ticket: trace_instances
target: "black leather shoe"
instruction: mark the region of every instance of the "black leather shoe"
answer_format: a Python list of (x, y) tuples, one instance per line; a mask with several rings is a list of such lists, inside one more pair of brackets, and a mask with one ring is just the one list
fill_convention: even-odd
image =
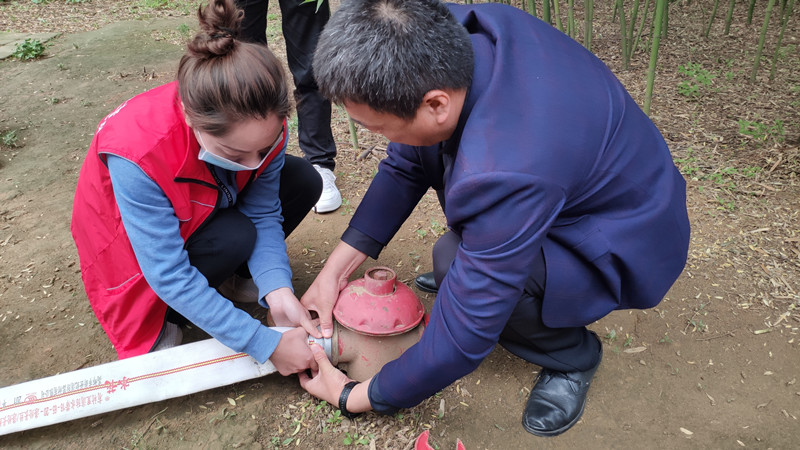
[(524, 428), (534, 435), (547, 437), (558, 435), (566, 431), (578, 422), (584, 410), (588, 391), (593, 377), (602, 359), (602, 345), (601, 343), (600, 358), (594, 368), (581, 372), (560, 372), (543, 368), (537, 377), (537, 382), (532, 390), (525, 408), (522, 421)]
[(415, 278), (414, 283), (416, 287), (420, 290), (424, 292), (431, 293), (438, 293), (438, 288), (435, 282), (434, 274), (433, 272), (429, 272), (420, 275)]

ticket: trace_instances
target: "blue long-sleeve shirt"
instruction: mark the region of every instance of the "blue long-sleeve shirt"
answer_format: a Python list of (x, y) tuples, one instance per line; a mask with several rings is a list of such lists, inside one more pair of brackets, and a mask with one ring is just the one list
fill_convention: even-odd
[[(108, 154), (107, 163), (121, 217), (143, 275), (154, 292), (166, 303), (197, 326), (230, 348), (247, 353), (263, 364), (278, 345), (280, 333), (266, 327), (247, 313), (239, 309), (208, 285), (208, 281), (189, 261), (179, 229), (179, 224), (171, 204), (159, 187), (135, 164), (115, 155)], [(253, 221), (257, 231), (255, 249), (247, 263), (259, 289), (260, 303), (266, 307), (263, 296), (281, 287), (292, 288), (291, 273), (282, 228), (282, 219), (278, 192), (284, 156), (282, 151), (252, 184), (246, 193), (238, 198), (233, 173), (210, 165), (232, 196), (232, 204)], [(222, 208), (231, 207), (226, 196), (221, 196)]]

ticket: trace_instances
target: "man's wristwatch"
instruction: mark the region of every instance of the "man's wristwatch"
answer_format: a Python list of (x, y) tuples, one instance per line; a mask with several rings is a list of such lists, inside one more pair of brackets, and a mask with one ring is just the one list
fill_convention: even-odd
[(352, 419), (362, 414), (360, 413), (352, 413), (347, 410), (346, 406), (348, 397), (354, 386), (360, 383), (356, 381), (351, 381), (346, 383), (340, 395), (339, 400), (339, 409), (342, 416)]

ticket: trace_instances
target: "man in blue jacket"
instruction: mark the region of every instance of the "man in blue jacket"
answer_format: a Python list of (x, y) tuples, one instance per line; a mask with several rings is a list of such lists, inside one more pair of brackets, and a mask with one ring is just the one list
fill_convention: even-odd
[(350, 275), (368, 256), (376, 258), (431, 186), (441, 192), (449, 230), (434, 246), (434, 268), (438, 289), (429, 324), (419, 342), (365, 383), (356, 384), (329, 365), (315, 348), (320, 371), (300, 377), (302, 386), (316, 396), (339, 405), (345, 415), (372, 409), (385, 413), (415, 405), (476, 368), (498, 342), (514, 354), (542, 368), (522, 416), (525, 429), (540, 437), (558, 435), (573, 426), (582, 415), (590, 382), (603, 357), (601, 343), (585, 326), (617, 309), (648, 308), (658, 303), (685, 267), (689, 236), (684, 183), (659, 132), (605, 65), (576, 42), (549, 25), (515, 8), (498, 4), (444, 6), (436, 0), (351, 0), (344, 2), (321, 36), (313, 65), (322, 94), (344, 106), (354, 120), (392, 141), (379, 171), (335, 250), (301, 302), (320, 316), (323, 334), (331, 335), (331, 308)]

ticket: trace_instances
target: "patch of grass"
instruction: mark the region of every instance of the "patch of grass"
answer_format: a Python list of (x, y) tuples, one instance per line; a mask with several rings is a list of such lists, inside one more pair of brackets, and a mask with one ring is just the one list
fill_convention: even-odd
[(353, 211), (352, 206), (350, 203), (349, 199), (345, 198), (342, 199), (342, 204), (340, 208), (340, 215), (353, 215)]
[(331, 415), (331, 416), (326, 419), (326, 423), (332, 426), (337, 426), (342, 422), (343, 418), (342, 414), (341, 416), (341, 411), (337, 409)]
[(780, 120), (775, 120), (773, 124), (771, 124), (759, 121), (754, 121), (739, 119), (738, 122), (740, 134), (749, 137), (758, 142), (765, 142), (768, 140), (773, 140), (777, 143), (782, 143), (785, 138), (784, 122)]
[[(735, 201), (731, 199), (727, 200), (719, 196), (715, 197), (720, 205), (720, 206), (717, 207), (718, 210), (722, 210), (733, 211), (736, 209)], [(696, 326), (695, 329), (697, 328)]]
[(2, 142), (2, 145), (9, 148), (14, 148), (18, 147), (18, 138), (16, 130), (8, 130), (0, 134), (0, 142)]
[(282, 25), (280, 17), (278, 14), (270, 13), (267, 16), (267, 24), (266, 33), (268, 42), (273, 42), (277, 38), (282, 38)]
[(626, 339), (623, 345), (623, 347), (631, 347), (633, 343), (634, 337), (626, 333)]
[(701, 303), (699, 307), (695, 311), (691, 318), (688, 319), (687, 324), (684, 330), (684, 334), (691, 327), (693, 332), (706, 332), (710, 330), (708, 324), (703, 321), (702, 317), (705, 317), (707, 314), (706, 308), (707, 304)]
[(435, 236), (441, 236), (445, 233), (446, 229), (446, 227), (435, 219), (431, 219), (431, 230)]
[(355, 433), (352, 434), (347, 431), (343, 440), (343, 444), (347, 446), (354, 445), (362, 445), (366, 446), (369, 445), (370, 440), (374, 439), (374, 435), (370, 434), (366, 436)]
[(185, 24), (181, 24), (177, 27), (177, 31), (185, 38), (188, 38), (190, 35), (192, 31), (191, 27), (187, 24), (183, 23)]
[(697, 164), (698, 160), (694, 155), (694, 151), (692, 148), (688, 148), (686, 158), (673, 158), (674, 162), (679, 169), (681, 173), (687, 177), (692, 178), (701, 170)]
[(679, 66), (678, 70), (680, 74), (686, 76), (686, 79), (682, 81), (678, 84), (678, 91), (681, 95), (692, 98), (696, 98), (700, 96), (705, 89), (711, 85), (716, 75), (703, 68), (700, 64), (691, 62), (684, 65)]
[(38, 58), (44, 53), (45, 48), (43, 43), (36, 39), (27, 38), (24, 42), (17, 44), (15, 50), (12, 54), (13, 57), (19, 60), (25, 61)]
[(139, 0), (136, 5), (140, 8), (153, 10), (170, 9), (178, 10), (184, 14), (188, 14), (197, 10), (202, 1), (199, 0)]

